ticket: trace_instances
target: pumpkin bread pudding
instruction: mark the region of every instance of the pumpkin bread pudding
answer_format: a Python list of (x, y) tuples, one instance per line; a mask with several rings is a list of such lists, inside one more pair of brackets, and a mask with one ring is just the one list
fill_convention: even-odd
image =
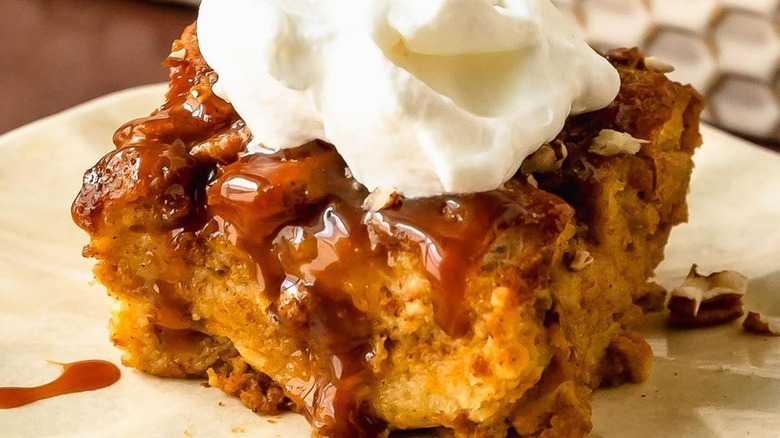
[(149, 117), (132, 121), (116, 131), (114, 149), (87, 172), (72, 211), (75, 222), (91, 236), (83, 255), (97, 259), (95, 274), (118, 304), (110, 325), (112, 341), (124, 351), (123, 363), (157, 376), (203, 379), (240, 399), (249, 408), (261, 414), (295, 410), (310, 419), (315, 437), (381, 437), (392, 431), (426, 429), (445, 436), (472, 437), (536, 436), (577, 438), (589, 433), (591, 392), (600, 387), (648, 379), (652, 352), (639, 333), (645, 312), (662, 305), (664, 290), (648, 281), (661, 258), (671, 227), (687, 219), (686, 198), (694, 150), (701, 142), (698, 126), (703, 101), (692, 88), (675, 83), (648, 66), (639, 50), (618, 50), (604, 55), (620, 74), (622, 85), (616, 99), (602, 110), (569, 117), (559, 136), (528, 158), (515, 176), (495, 191), (414, 198), (380, 190), (370, 192), (355, 179), (335, 147), (322, 140), (268, 154), (245, 153), (253, 135), (231, 105), (211, 91), (217, 77), (200, 54), (194, 24), (183, 33), (166, 62), (171, 78), (166, 103)]

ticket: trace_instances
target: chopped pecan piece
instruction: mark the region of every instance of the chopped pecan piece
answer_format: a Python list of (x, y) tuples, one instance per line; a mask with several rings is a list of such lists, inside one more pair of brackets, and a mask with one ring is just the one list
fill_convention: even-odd
[(706, 276), (700, 275), (697, 270), (695, 263), (683, 284), (672, 291), (668, 306), (670, 313), (668, 323), (673, 326), (684, 327), (704, 327), (724, 324), (743, 316), (742, 297), (747, 291), (747, 278), (737, 272), (731, 271), (716, 272)]
[(644, 62), (647, 69), (654, 72), (659, 73), (670, 73), (675, 71), (675, 67), (667, 61), (653, 56), (650, 56), (645, 58)]
[(780, 336), (780, 317), (766, 317), (757, 312), (749, 311), (742, 325), (746, 331), (757, 334), (773, 336)]
[(573, 272), (577, 272), (581, 271), (585, 269), (593, 263), (594, 259), (590, 252), (583, 250), (578, 250), (573, 254), (569, 256), (568, 264), (568, 268)]
[(171, 59), (178, 60), (183, 60), (186, 56), (186, 50), (185, 48), (181, 48), (181, 49), (173, 51), (169, 54), (169, 58)]
[(526, 174), (533, 173), (547, 173), (555, 171), (561, 168), (564, 160), (568, 155), (568, 151), (564, 143), (558, 139), (550, 143), (542, 145), (538, 150), (524, 160), (521, 167), (521, 172)]
[(195, 159), (201, 162), (216, 162), (222, 164), (227, 164), (233, 162), (241, 152), (245, 150), (252, 137), (251, 133), (243, 121), (237, 121), (220, 133), (202, 142), (195, 145), (191, 148), (190, 153)]
[(393, 188), (378, 187), (367, 196), (364, 201), (362, 207), (364, 210), (372, 212), (377, 212), (387, 208), (390, 208), (399, 204), (401, 200), (400, 196)]
[(588, 151), (595, 154), (608, 157), (621, 154), (626, 155), (634, 155), (639, 152), (643, 144), (649, 143), (649, 141), (635, 138), (629, 134), (616, 131), (609, 129), (605, 129), (600, 131), (599, 135), (594, 139)]

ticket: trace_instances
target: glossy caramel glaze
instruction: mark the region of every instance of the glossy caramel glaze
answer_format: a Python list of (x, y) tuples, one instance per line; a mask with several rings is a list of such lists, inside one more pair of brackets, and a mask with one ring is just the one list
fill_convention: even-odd
[(121, 373), (117, 366), (109, 362), (98, 360), (90, 360), (64, 364), (53, 363), (62, 367), (62, 374), (52, 382), (37, 387), (0, 387), (0, 409), (8, 409), (23, 406), (41, 400), (53, 397), (72, 393), (96, 390), (109, 386), (119, 380)]
[[(306, 413), (320, 437), (376, 436), (386, 428), (382, 420), (374, 418), (364, 402), (374, 382), (368, 362), (374, 353), (369, 341), (375, 324), (360, 309), (381, 305), (376, 298), (384, 276), (394, 268), (393, 254), (401, 251), (416, 254), (432, 286), (435, 318), (442, 330), (452, 337), (467, 336), (474, 318), (468, 298), (469, 283), (478, 275), (483, 256), (502, 230), (520, 225), (534, 229), (522, 243), (531, 249), (555, 239), (572, 216), (571, 208), (557, 197), (515, 180), (500, 190), (470, 195), (452, 195), (402, 201), (398, 206), (372, 213), (361, 208), (368, 191), (350, 177), (344, 162), (331, 145), (317, 141), (273, 154), (238, 155), (250, 138), (232, 108), (210, 92), (215, 78), (195, 52), (194, 33), (189, 44), (175, 43), (190, 52), (186, 60), (169, 60), (173, 80), (166, 105), (149, 117), (128, 123), (113, 137), (117, 148), (86, 173), (84, 185), (72, 208), (75, 221), (95, 236), (102, 230), (106, 207), (141, 205), (158, 213), (142, 226), (150, 230), (193, 233), (203, 239), (225, 236), (251, 258), (260, 289), (273, 304), (270, 310), (294, 335), (302, 350), (319, 371), (313, 375), (282, 382), (286, 395)], [(156, 284), (152, 296), (162, 342), (183, 346), (192, 335), (186, 311), (166, 284)], [(532, 291), (546, 280), (534, 269), (538, 260), (529, 260), (511, 289)]]
[(360, 410), (361, 394), (370, 387), (371, 376), (366, 363), (372, 324), (356, 306), (353, 300), (370, 300), (377, 295), (370, 290), (381, 287), (381, 274), (390, 275), (392, 252), (400, 250), (417, 252), (435, 292), (434, 306), (437, 323), (451, 336), (465, 336), (470, 328), (472, 316), (466, 297), (467, 283), (479, 267), (482, 256), (502, 228), (522, 224), (546, 224), (552, 233), (560, 233), (567, 208), (558, 199), (522, 184), (506, 190), (468, 195), (407, 200), (392, 208), (371, 213), (360, 208), (368, 191), (346, 175), (346, 166), (333, 147), (323, 143), (315, 142), (271, 155), (249, 155), (225, 167), (207, 192), (208, 214), (215, 222), (204, 229), (226, 235), (254, 259), (258, 281), (267, 295), (276, 302), (279, 319), (294, 332), (316, 362), (322, 364), (322, 375), (305, 382), (291, 384), (290, 397), (304, 407), (323, 436), (356, 436), (354, 425), (374, 423), (354, 415)]

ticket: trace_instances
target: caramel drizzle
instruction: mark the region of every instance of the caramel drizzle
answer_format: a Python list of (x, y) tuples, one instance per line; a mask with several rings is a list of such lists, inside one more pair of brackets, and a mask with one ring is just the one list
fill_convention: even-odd
[[(406, 200), (400, 206), (373, 213), (363, 211), (360, 206), (368, 193), (364, 188), (345, 176), (345, 164), (332, 146), (319, 142), (272, 155), (249, 155), (225, 167), (207, 192), (208, 215), (216, 221), (204, 228), (209, 233), (220, 232), (246, 251), (254, 261), (257, 279), (267, 297), (276, 303), (279, 320), (292, 332), (320, 369), (319, 375), (286, 382), (288, 396), (305, 410), (320, 436), (376, 436), (368, 430), (378, 429), (378, 423), (363, 411), (363, 399), (368, 396), (373, 378), (368, 366), (373, 350), (370, 342), (374, 324), (361, 309), (381, 307), (383, 278), (391, 278), (393, 268), (388, 260), (397, 252), (417, 253), (432, 286), (436, 320), (445, 332), (454, 337), (464, 336), (470, 331), (473, 317), (467, 295), (469, 279), (475, 276), (483, 255), (501, 228), (522, 223), (541, 222), (558, 216), (553, 197), (533, 198), (528, 189)], [(562, 224), (552, 219), (551, 232), (558, 233)]]
[(71, 363), (51, 363), (62, 367), (62, 373), (58, 378), (49, 383), (34, 387), (0, 387), (0, 409), (6, 409), (20, 407), (41, 400), (67, 394), (95, 390), (107, 387), (119, 380), (121, 374), (119, 368), (110, 362), (99, 360), (89, 360)]

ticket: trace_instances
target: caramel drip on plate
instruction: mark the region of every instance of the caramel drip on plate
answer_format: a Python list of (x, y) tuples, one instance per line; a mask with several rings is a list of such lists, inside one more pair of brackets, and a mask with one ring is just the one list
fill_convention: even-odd
[(20, 407), (41, 400), (53, 397), (72, 393), (96, 390), (107, 387), (119, 380), (121, 374), (119, 368), (110, 362), (99, 360), (89, 360), (65, 364), (53, 363), (62, 367), (62, 374), (52, 382), (37, 387), (0, 387), (0, 409), (6, 409)]

